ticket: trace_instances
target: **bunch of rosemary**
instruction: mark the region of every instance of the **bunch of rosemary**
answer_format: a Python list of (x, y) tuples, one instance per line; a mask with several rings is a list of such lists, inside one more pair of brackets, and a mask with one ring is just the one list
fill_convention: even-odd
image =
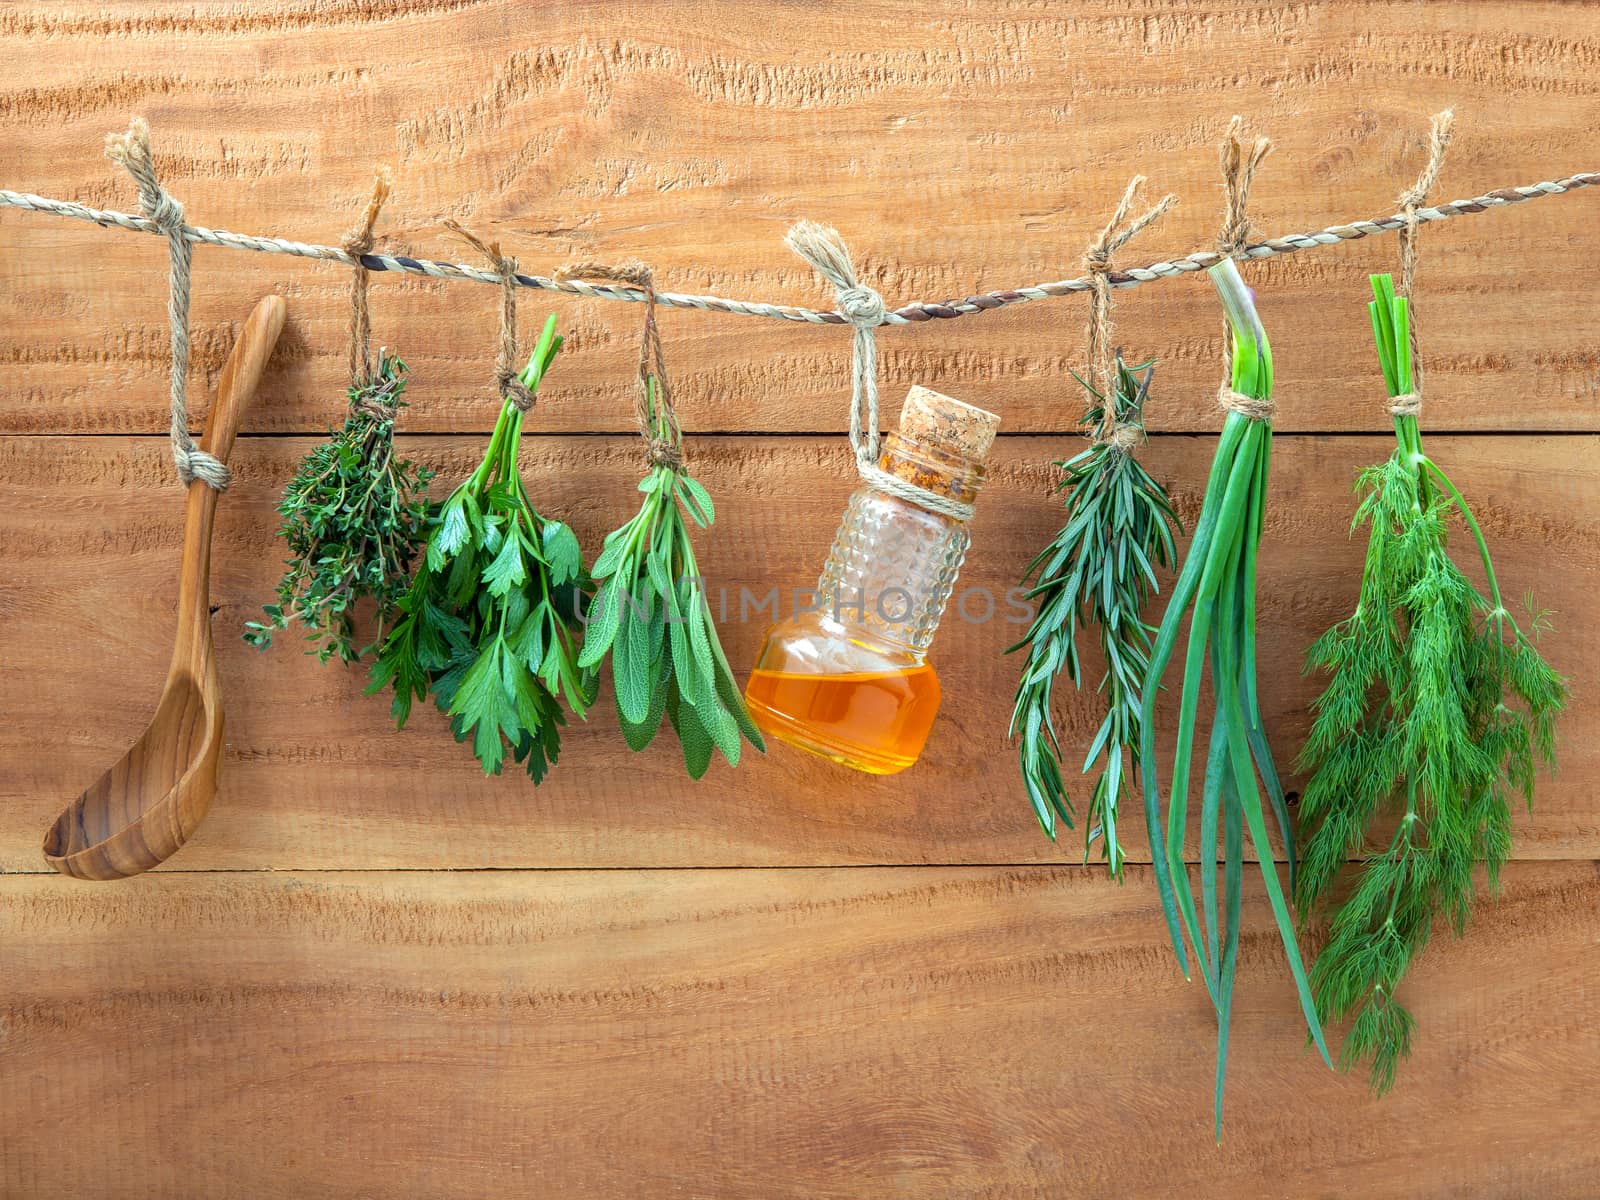
[[(1230, 257), (1208, 270), (1223, 301), (1232, 341), (1229, 405), (1192, 542), (1156, 638), (1142, 698), (1140, 760), (1155, 875), (1175, 953), (1187, 976), (1186, 934), (1217, 1012), (1219, 1027), (1215, 1103), (1219, 1138), (1231, 1003), (1238, 948), (1244, 832), (1248, 830), (1311, 1037), (1326, 1062), (1328, 1055), (1269, 840), (1261, 794), (1264, 789), (1289, 852), (1291, 885), (1295, 869), (1286, 804), (1261, 720), (1256, 691), (1257, 550), (1262, 531), (1271, 446), (1272, 356), (1252, 299)], [(1200, 688), (1209, 662), (1214, 703), (1198, 824), (1203, 934), (1185, 867), (1191, 756), (1195, 745)], [(1160, 810), (1160, 775), (1155, 746), (1155, 706), (1186, 615), (1188, 640), (1165, 826)], [(1219, 908), (1216, 880), (1219, 830), (1224, 868), (1223, 898)]]
[[(1311, 977), (1322, 1019), (1354, 1018), (1340, 1058), (1344, 1067), (1368, 1059), (1373, 1089), (1387, 1091), (1410, 1044), (1414, 1019), (1395, 997), (1396, 987), (1442, 915), (1459, 935), (1471, 910), (1474, 867), (1484, 863), (1492, 887), (1510, 849), (1510, 798), (1517, 792), (1532, 805), (1536, 757), (1554, 766), (1553, 718), (1565, 703), (1565, 682), (1541, 657), (1532, 640), (1544, 623), (1535, 615), (1526, 633), (1506, 610), (1484, 536), (1461, 493), (1423, 448), (1413, 404), (1395, 404), (1396, 448), (1387, 461), (1362, 473), (1357, 487), (1363, 494), (1351, 528), (1370, 531), (1356, 612), (1321, 636), (1309, 652), (1308, 666), (1331, 674), (1299, 766), (1310, 774), (1299, 812), (1308, 831), (1295, 894), (1304, 918), (1326, 902), (1347, 856), (1361, 859), (1354, 890), (1334, 912), (1329, 940), (1315, 961)], [(1382, 371), (1390, 397), (1413, 396), (1413, 367), (1407, 298), (1395, 295), (1390, 275), (1376, 275), (1370, 309)], [(1448, 554), (1448, 527), (1457, 515), (1476, 543), (1489, 594), (1481, 594)]]
[[(593, 699), (592, 684), (577, 667), (578, 609), (585, 584), (578, 541), (568, 525), (542, 517), (531, 505), (517, 469), (523, 414), (508, 398), (502, 405), (483, 463), (439, 508), (423, 560), (399, 606), (402, 616), (387, 637), (373, 669), (368, 694), (392, 685), (395, 695), (391, 712), (403, 728), (414, 700), (430, 695), (449, 718), (458, 742), (472, 738), (473, 750), (488, 775), (500, 772), (507, 749), (538, 783), (558, 756), (564, 705), (581, 718)], [(550, 317), (520, 378), (531, 393), (535, 392), (562, 343)]]
[[(395, 454), (394, 424), (407, 378), (407, 366), (396, 357), (380, 349), (376, 373), (348, 390), (349, 409), (342, 428), (302, 458), (277, 507), (282, 520), (279, 532), (291, 553), (273, 603), (262, 606), (267, 620), (246, 622), (244, 640), (264, 650), (293, 619), (300, 621), (319, 661), (356, 662), (382, 642), (384, 629), (403, 593), (413, 558), (427, 531), (426, 489), (432, 473)], [(375, 602), (377, 629), (371, 642), (357, 649), (354, 617), (357, 603), (368, 596)]]
[(740, 760), (741, 735), (760, 751), (766, 746), (750, 717), (719, 641), (683, 514), (703, 529), (714, 521), (714, 507), (708, 492), (681, 465), (681, 436), (668, 406), (659, 402), (660, 378), (649, 374), (643, 381), (645, 410), (641, 419), (654, 449), (650, 470), (638, 487), (645, 497), (636, 515), (608, 536), (591, 572), (598, 588), (590, 608), (579, 666), (596, 672), (609, 653), (619, 722), (627, 744), (636, 752), (652, 743), (665, 713), (678, 737), (689, 775), (698, 780), (707, 770), (715, 748), (733, 766)]
[(1063, 669), (1076, 687), (1082, 688), (1081, 661), (1077, 646), (1079, 622), (1095, 627), (1107, 670), (1100, 684), (1108, 710), (1079, 771), (1087, 774), (1098, 758), (1105, 761), (1091, 791), (1085, 835), (1085, 864), (1098, 838), (1111, 874), (1120, 879), (1125, 857), (1116, 827), (1120, 803), (1138, 769), (1124, 768), (1124, 753), (1138, 750), (1141, 699), (1154, 629), (1142, 620), (1142, 609), (1157, 585), (1155, 567), (1169, 568), (1177, 559), (1172, 530), (1178, 523), (1164, 488), (1136, 460), (1129, 442), (1142, 431), (1142, 415), (1154, 370), (1150, 363), (1129, 367), (1116, 355), (1113, 394), (1108, 398), (1079, 377), (1091, 400), (1080, 423), (1093, 431), (1111, 426), (1122, 436), (1103, 439), (1059, 466), (1067, 520), (1052, 542), (1029, 564), (1022, 582), (1039, 608), (1023, 639), (1008, 651), (1026, 650), (1024, 669), (1016, 693), (1009, 735), (1019, 738), (1019, 758), (1024, 785), (1042, 829), (1055, 840), (1058, 820), (1071, 828), (1074, 810), (1060, 771), (1062, 752), (1051, 713), (1053, 683)]

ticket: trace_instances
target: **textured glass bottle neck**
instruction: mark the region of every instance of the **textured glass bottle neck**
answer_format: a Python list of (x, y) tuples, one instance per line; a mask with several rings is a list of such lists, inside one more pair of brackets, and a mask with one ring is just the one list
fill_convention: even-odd
[[(850, 636), (882, 643), (905, 652), (919, 662), (931, 642), (970, 543), (965, 521), (933, 512), (867, 485), (853, 493), (822, 571), (817, 588), (821, 615), (842, 627)], [(879, 461), (879, 467), (939, 494), (970, 503), (982, 486), (984, 467), (938, 447), (920, 445), (897, 434), (887, 437)]]

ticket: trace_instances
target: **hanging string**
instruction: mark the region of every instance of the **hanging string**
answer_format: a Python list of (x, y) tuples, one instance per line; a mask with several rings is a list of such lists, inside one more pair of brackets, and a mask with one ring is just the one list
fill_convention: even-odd
[(1434, 115), (1431, 122), (1428, 159), (1416, 182), (1400, 196), (1399, 201), (1405, 217), (1405, 225), (1399, 235), (1401, 267), (1401, 294), (1407, 298), (1409, 313), (1409, 350), (1412, 362), (1411, 391), (1389, 398), (1389, 412), (1396, 416), (1418, 416), (1421, 410), (1423, 369), (1419, 348), (1414, 291), (1414, 282), (1418, 259), (1417, 237), (1420, 224), (1418, 209), (1437, 182), (1444, 156), (1453, 134), (1453, 110), (1447, 109)]
[(879, 397), (877, 381), (877, 356), (874, 329), (884, 321), (886, 312), (880, 293), (860, 283), (847, 248), (834, 228), (803, 220), (789, 229), (784, 242), (823, 276), (835, 288), (838, 308), (854, 329), (852, 364), (852, 397), (848, 432), (860, 476), (875, 488), (935, 512), (963, 520), (971, 519), (974, 506), (931, 491), (880, 468)]
[(143, 118), (134, 117), (125, 134), (107, 134), (105, 155), (127, 169), (137, 185), (141, 212), (166, 235), (169, 248), (169, 314), (170, 337), (169, 434), (175, 466), (180, 479), (186, 486), (198, 478), (217, 491), (226, 490), (232, 477), (227, 465), (196, 446), (188, 430), (186, 398), (189, 351), (189, 311), (192, 247), (182, 205), (159, 184), (152, 161), (148, 126)]
[(372, 381), (373, 369), (370, 353), (370, 318), (368, 304), (369, 271), (360, 261), (361, 256), (370, 253), (375, 247), (374, 227), (377, 218), (392, 189), (392, 177), (389, 167), (380, 165), (375, 170), (373, 191), (360, 220), (341, 240), (341, 248), (356, 261), (352, 271), (350, 286), (350, 328), (348, 370), (352, 392), (366, 391)]
[[(1224, 217), (1217, 239), (1217, 252), (1222, 259), (1239, 259), (1249, 247), (1251, 231), (1247, 205), (1250, 188), (1256, 171), (1272, 149), (1271, 140), (1259, 135), (1247, 146), (1243, 134), (1243, 119), (1236, 114), (1231, 120), (1220, 150), (1220, 159), (1225, 199)], [(1219, 405), (1226, 411), (1237, 412), (1252, 420), (1271, 420), (1275, 410), (1274, 401), (1246, 396), (1233, 390), (1231, 379), (1233, 331), (1224, 321), (1225, 340), (1224, 376), (1218, 395)]]
[(499, 325), (500, 336), (493, 380), (498, 393), (525, 415), (534, 405), (534, 395), (522, 380), (518, 368), (516, 280), (517, 266), (515, 259), (503, 256), (498, 242), (487, 242), (451, 219), (445, 219), (444, 225), (487, 259), (500, 282), (502, 300)]
[(667, 376), (663, 347), (658, 326), (656, 296), (651, 268), (637, 260), (629, 260), (616, 266), (589, 261), (575, 261), (560, 267), (553, 277), (559, 281), (579, 280), (619, 282), (639, 288), (644, 292), (644, 316), (636, 381), (635, 416), (639, 432), (647, 446), (647, 462), (650, 467), (663, 466), (675, 471), (682, 469), (682, 431), (675, 409)]
[(1087, 368), (1096, 379), (1102, 405), (1102, 418), (1095, 439), (1102, 444), (1115, 444), (1125, 451), (1131, 450), (1144, 434), (1139, 424), (1121, 422), (1117, 416), (1116, 393), (1118, 379), (1117, 352), (1113, 346), (1111, 266), (1113, 254), (1138, 233), (1155, 221), (1177, 201), (1170, 193), (1139, 217), (1129, 220), (1129, 212), (1146, 178), (1137, 174), (1130, 182), (1112, 218), (1086, 252), (1084, 261), (1087, 275), (1093, 283), (1086, 339)]

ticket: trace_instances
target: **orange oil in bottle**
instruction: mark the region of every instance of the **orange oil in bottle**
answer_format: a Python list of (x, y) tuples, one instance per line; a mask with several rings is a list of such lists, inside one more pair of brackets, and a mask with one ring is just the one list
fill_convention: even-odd
[(933, 668), (925, 664), (892, 671), (831, 674), (781, 672), (757, 669), (752, 673), (744, 696), (754, 721), (763, 731), (773, 737), (852, 768), (875, 774), (892, 774), (913, 765), (924, 748), (940, 704), (941, 688)]

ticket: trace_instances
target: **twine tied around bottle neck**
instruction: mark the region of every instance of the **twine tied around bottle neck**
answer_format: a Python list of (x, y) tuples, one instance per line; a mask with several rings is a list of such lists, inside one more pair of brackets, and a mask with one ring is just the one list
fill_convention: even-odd
[(357, 260), (352, 268), (349, 295), (350, 312), (349, 329), (348, 370), (350, 385), (353, 394), (369, 387), (373, 378), (370, 345), (371, 326), (368, 299), (369, 272), (359, 259), (373, 250), (376, 244), (374, 229), (377, 218), (392, 189), (392, 173), (386, 165), (375, 167), (372, 193), (359, 220), (341, 239), (341, 249)]
[(162, 230), (169, 247), (169, 299), (168, 310), (170, 333), (169, 436), (175, 468), (185, 486), (198, 479), (217, 491), (227, 490), (232, 474), (225, 464), (196, 445), (188, 430), (186, 394), (190, 345), (189, 318), (192, 246), (182, 204), (162, 187), (154, 169), (147, 121), (135, 116), (126, 132), (107, 134), (105, 150), (107, 157), (125, 167), (136, 183), (142, 214)]
[(1157, 220), (1176, 202), (1176, 197), (1169, 193), (1142, 215), (1129, 219), (1129, 212), (1146, 180), (1143, 175), (1135, 175), (1128, 185), (1113, 216), (1085, 253), (1084, 263), (1092, 288), (1086, 342), (1088, 368), (1096, 382), (1101, 401), (1102, 419), (1094, 435), (1096, 442), (1113, 445), (1128, 453), (1143, 439), (1143, 429), (1136, 423), (1120, 421), (1117, 414), (1118, 352), (1113, 345), (1111, 270), (1113, 254), (1137, 234)]
[(1454, 117), (1453, 110), (1445, 109), (1433, 116), (1430, 128), (1428, 158), (1416, 182), (1398, 198), (1407, 223), (1399, 232), (1399, 248), (1401, 264), (1401, 294), (1407, 298), (1409, 321), (1408, 342), (1411, 359), (1411, 390), (1389, 398), (1388, 409), (1391, 415), (1415, 417), (1421, 414), (1423, 366), (1420, 356), (1414, 292), (1414, 283), (1418, 261), (1419, 208), (1437, 183), (1444, 156), (1452, 137)]
[(528, 413), (534, 405), (535, 396), (523, 381), (518, 370), (516, 277), (517, 264), (515, 259), (503, 255), (498, 241), (488, 242), (453, 220), (445, 218), (443, 225), (486, 258), (501, 284), (501, 306), (499, 318), (499, 343), (493, 377), (496, 391), (522, 414)]
[[(1221, 259), (1239, 259), (1250, 244), (1251, 226), (1248, 211), (1249, 192), (1257, 169), (1273, 148), (1270, 139), (1259, 135), (1247, 143), (1243, 133), (1243, 118), (1234, 115), (1220, 147), (1220, 162), (1225, 200), (1223, 220), (1217, 238), (1217, 253)], [(1224, 320), (1224, 376), (1218, 392), (1218, 405), (1226, 411), (1238, 413), (1251, 420), (1270, 421), (1276, 411), (1272, 399), (1251, 397), (1235, 391), (1232, 386), (1233, 330)]]
[(792, 226), (785, 237), (785, 244), (823, 276), (835, 288), (837, 308), (853, 328), (852, 395), (849, 422), (849, 436), (859, 475), (874, 488), (932, 511), (962, 521), (971, 520), (974, 505), (929, 490), (878, 466), (881, 449), (875, 328), (884, 323), (888, 313), (880, 293), (860, 282), (848, 249), (836, 229), (806, 219)]
[(647, 445), (646, 462), (652, 468), (661, 466), (677, 472), (683, 467), (682, 431), (671, 393), (658, 321), (658, 309), (652, 269), (641, 261), (631, 259), (615, 265), (586, 261), (570, 262), (557, 270), (554, 279), (616, 282), (635, 287), (644, 293), (644, 313), (635, 386), (635, 418), (640, 435)]

